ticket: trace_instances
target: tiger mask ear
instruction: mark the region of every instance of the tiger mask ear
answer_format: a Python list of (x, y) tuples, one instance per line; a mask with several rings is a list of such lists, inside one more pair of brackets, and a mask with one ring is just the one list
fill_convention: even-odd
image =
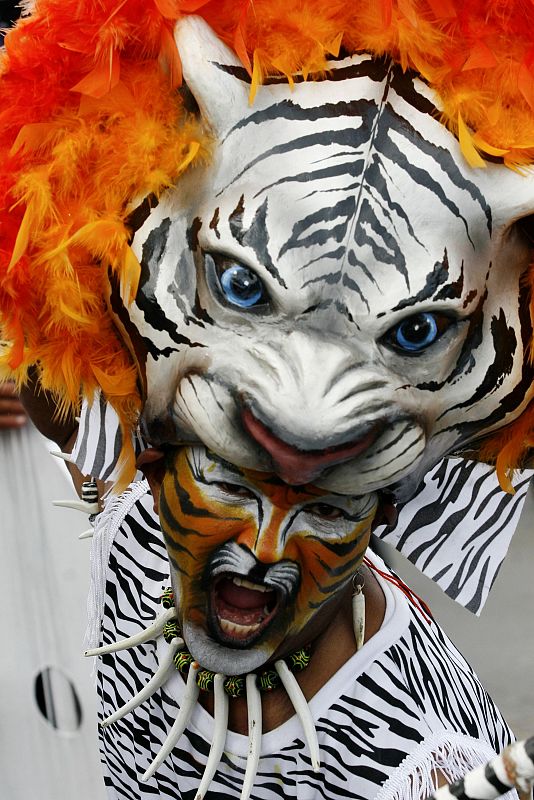
[(234, 53), (218, 38), (210, 27), (202, 18), (195, 16), (187, 16), (178, 22), (175, 29), (175, 39), (182, 63), (183, 77), (188, 89), (196, 100), (203, 119), (216, 138), (222, 138), (235, 122), (250, 114), (248, 98), (249, 90), (249, 80), (245, 69)]

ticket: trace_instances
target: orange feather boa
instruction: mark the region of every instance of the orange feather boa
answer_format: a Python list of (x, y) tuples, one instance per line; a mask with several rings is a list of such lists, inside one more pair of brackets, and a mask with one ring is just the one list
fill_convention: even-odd
[[(173, 37), (174, 22), (184, 14), (199, 13), (235, 51), (252, 76), (252, 96), (266, 74), (312, 74), (323, 70), (329, 53), (364, 51), (389, 55), (404, 67), (417, 70), (441, 96), (444, 123), (457, 135), (468, 163), (483, 168), (485, 155), (499, 156), (514, 169), (534, 162), (534, 4), (508, 0), (136, 0), (36, 0), (34, 11), (7, 34), (0, 69), (0, 145), (2, 169), (0, 176), (0, 336), (5, 342), (0, 375), (13, 375), (23, 383), (30, 365), (37, 363), (43, 386), (54, 393), (64, 411), (100, 386), (118, 412), (125, 434), (135, 422), (141, 406), (135, 369), (114, 328), (105, 304), (108, 269), (118, 275), (126, 303), (135, 295), (140, 266), (130, 248), (127, 218), (134, 202), (150, 193), (158, 194), (177, 181), (181, 172), (209, 156), (207, 145), (193, 120), (187, 118), (175, 89), (182, 77)], [(524, 417), (485, 445), (484, 457), (497, 460), (502, 483), (533, 437), (534, 415)], [(124, 480), (131, 475), (132, 453), (126, 445), (123, 455)]]

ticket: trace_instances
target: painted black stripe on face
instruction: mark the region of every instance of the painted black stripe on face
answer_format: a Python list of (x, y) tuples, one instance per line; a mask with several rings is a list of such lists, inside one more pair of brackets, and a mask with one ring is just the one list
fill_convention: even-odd
[(158, 197), (154, 194), (150, 194), (129, 214), (125, 220), (125, 224), (131, 232), (131, 235), (129, 240), (130, 244), (133, 239), (135, 232), (140, 229), (146, 220), (150, 215), (153, 209), (157, 207), (159, 203)]
[(338, 120), (344, 117), (351, 119), (360, 117), (362, 104), (378, 105), (374, 99), (357, 98), (350, 100), (340, 100), (336, 102), (326, 102), (313, 106), (302, 106), (291, 99), (287, 98), (266, 108), (259, 109), (236, 123), (228, 133), (227, 138), (236, 131), (246, 128), (250, 125), (258, 126), (274, 121), (287, 120), (293, 122), (316, 122), (322, 120)]
[[(409, 442), (403, 450), (396, 453), (393, 458), (387, 461), (381, 461), (379, 465), (366, 469), (361, 469), (358, 471), (362, 474), (371, 475), (376, 472), (380, 473), (381, 471), (390, 466), (400, 459), (402, 459), (402, 466), (394, 472), (392, 472), (388, 469), (389, 480), (391, 480), (400, 472), (406, 469), (406, 463), (403, 457), (413, 448), (417, 446), (419, 442), (424, 441), (425, 435), (423, 431), (420, 431), (416, 437)], [(418, 456), (420, 452), (420, 448), (417, 447), (416, 452)]]
[(478, 402), (491, 393), (502, 384), (506, 376), (512, 372), (514, 364), (514, 354), (517, 348), (517, 339), (514, 329), (508, 325), (504, 311), (500, 309), (499, 317), (494, 316), (490, 322), (493, 344), (494, 360), (488, 368), (483, 380), (471, 397), (463, 402), (451, 406), (450, 411), (470, 406)]
[[(166, 217), (159, 226), (151, 231), (142, 247), (141, 272), (138, 292), (136, 298), (136, 304), (143, 313), (146, 321), (154, 330), (165, 331), (176, 344), (192, 347), (205, 347), (201, 343), (193, 341), (189, 338), (178, 332), (178, 325), (166, 317), (165, 313), (159, 304), (155, 294), (155, 287), (161, 261), (164, 254), (172, 221)], [(164, 352), (158, 349), (154, 343), (145, 338), (148, 351), (156, 359)], [(177, 351), (166, 348), (165, 354)]]
[(108, 268), (108, 280), (110, 288), (109, 300), (109, 304), (114, 314), (120, 322), (130, 341), (133, 347), (141, 375), (141, 380), (146, 386), (146, 370), (145, 370), (147, 354), (157, 349), (157, 355), (161, 352), (151, 343), (141, 336), (137, 328), (131, 321), (129, 313), (122, 300), (120, 289), (120, 282), (117, 275)]
[(387, 175), (387, 168), (380, 153), (375, 152), (371, 154), (366, 167), (365, 173), (369, 186), (369, 194), (374, 198), (381, 200), (380, 206), (383, 214), (390, 224), (393, 231), (396, 230), (396, 220), (399, 219), (404, 223), (410, 235), (415, 242), (421, 246), (424, 246), (417, 237), (410, 220), (402, 205), (392, 200), (389, 190), (389, 186), (388, 182), (384, 176)]
[[(267, 159), (280, 155), (291, 154), (298, 151), (321, 146), (328, 148), (336, 145), (353, 148), (356, 156), (361, 155), (360, 149), (368, 143), (376, 111), (376, 103), (360, 100), (356, 101), (361, 107), (361, 113), (357, 115), (362, 120), (362, 124), (357, 128), (348, 128), (340, 130), (331, 130), (319, 131), (301, 136), (275, 146), (265, 151), (253, 159), (242, 168), (226, 186), (220, 189), (216, 196), (220, 196), (235, 183), (239, 182), (246, 172)], [(266, 190), (264, 186), (257, 191), (256, 197)]]
[[(359, 104), (365, 101), (361, 98), (350, 101), (339, 101), (335, 103), (326, 102), (317, 106), (307, 107), (301, 106), (290, 99), (285, 99), (266, 108), (257, 111), (236, 123), (227, 135), (246, 127), (250, 124), (259, 125), (269, 121), (284, 119), (295, 121), (306, 121), (313, 122), (323, 119), (360, 116)], [(341, 80), (353, 77), (369, 77), (380, 82), (388, 79), (389, 87), (420, 113), (430, 116), (439, 120), (440, 113), (429, 99), (417, 92), (413, 82), (415, 75), (408, 76), (398, 67), (390, 68), (389, 62), (380, 62), (378, 70), (371, 70), (352, 75), (341, 76), (344, 70), (336, 70), (336, 80)]]
[[(303, 172), (286, 175), (264, 186), (252, 196), (256, 198), (275, 187), (291, 183), (313, 184), (317, 183), (319, 187), (327, 185), (329, 181), (337, 177), (350, 177), (359, 178), (363, 172), (364, 162), (363, 158), (358, 158), (350, 162), (336, 163), (307, 170)], [(336, 137), (328, 134), (317, 135), (317, 142), (326, 146), (332, 143)], [(360, 181), (351, 185), (341, 187), (346, 192), (358, 189), (360, 185)], [(347, 129), (346, 136), (351, 140), (354, 136), (354, 130)], [(338, 192), (340, 187), (336, 186), (333, 191)], [(308, 197), (316, 192), (310, 192)], [(323, 188), (317, 191), (323, 192)]]
[[(298, 220), (293, 226), (291, 234), (279, 251), (278, 258), (282, 258), (289, 250), (310, 248), (324, 245), (331, 241), (338, 243), (344, 242), (346, 238), (349, 224), (355, 212), (355, 198), (350, 196), (330, 206), (326, 206)], [(307, 236), (303, 235), (311, 228), (315, 229)], [(316, 228), (321, 223), (326, 223), (324, 228)], [(332, 224), (339, 220), (338, 224)]]
[[(509, 413), (513, 412), (521, 406), (534, 381), (534, 367), (528, 359), (523, 359), (522, 365), (521, 378), (511, 391), (501, 400), (498, 408), (486, 418), (472, 423), (467, 423), (461, 426), (462, 438), (466, 439), (483, 429), (487, 429), (505, 418)], [(528, 290), (523, 286), (520, 291), (519, 303), (520, 313), (520, 333), (525, 351), (532, 335), (532, 327), (530, 319)], [(497, 340), (494, 335), (494, 346), (498, 349), (502, 347), (502, 339)], [(503, 327), (506, 327), (506, 322), (503, 318)], [(501, 312), (501, 319), (504, 313)]]
[[(327, 81), (341, 81), (365, 77), (377, 82), (381, 82), (390, 68), (391, 61), (386, 58), (382, 59), (378, 58), (374, 59), (369, 58), (358, 63), (336, 67), (328, 71), (317, 73), (310, 73), (307, 80), (320, 82)], [(241, 82), (250, 85), (251, 77), (244, 67), (232, 65), (226, 65), (219, 63), (213, 63), (214, 66), (223, 72), (232, 75)], [(264, 85), (288, 84), (287, 76), (282, 75), (277, 76), (266, 76), (262, 83)], [(292, 76), (294, 83), (300, 83), (307, 82), (302, 75), (298, 73)], [(329, 58), (329, 63), (335, 63), (336, 58)]]
[[(353, 268), (358, 268), (371, 284), (378, 287), (378, 284), (367, 264), (358, 257), (353, 249), (350, 249), (346, 255), (349, 266)], [(344, 275), (343, 285), (349, 288), (351, 288), (354, 282), (349, 278), (348, 273)]]
[(442, 112), (434, 105), (430, 99), (422, 94), (416, 89), (415, 84), (416, 80), (426, 84), (426, 82), (422, 76), (411, 70), (403, 71), (399, 64), (395, 64), (392, 69), (391, 87), (399, 97), (403, 98), (408, 104), (421, 113), (429, 116), (441, 122)]
[(346, 562), (333, 566), (329, 565), (321, 558), (317, 555), (317, 561), (327, 574), (332, 577), (343, 576), (340, 581), (334, 584), (329, 584), (327, 588), (320, 590), (325, 593), (334, 590), (343, 586), (347, 579), (347, 572), (353, 573), (355, 567), (357, 567), (361, 562), (367, 547), (365, 546), (356, 552), (353, 558)]
[[(458, 299), (462, 296), (464, 285), (464, 262), (462, 261), (460, 269), (460, 274), (457, 280), (446, 284), (442, 289), (437, 292), (433, 298), (434, 301)], [(443, 265), (449, 272), (449, 266), (447, 249), (445, 248), (444, 252)], [(470, 303), (476, 296), (478, 291), (474, 290), (470, 294)]]
[[(432, 271), (427, 274), (425, 284), (421, 290), (414, 296), (403, 300), (388, 313), (399, 311), (432, 298), (436, 299), (434, 296), (438, 288), (447, 281), (449, 274), (449, 265), (446, 248), (445, 248), (443, 260), (435, 263)], [(376, 316), (382, 316), (385, 314), (382, 313)]]
[[(423, 153), (431, 158), (445, 173), (453, 185), (463, 191), (467, 192), (474, 202), (478, 204), (485, 217), (489, 234), (492, 234), (492, 213), (491, 208), (478, 186), (466, 178), (459, 169), (457, 161), (446, 148), (427, 141), (405, 118), (401, 116), (388, 104), (389, 120), (389, 127), (407, 140)], [(408, 162), (405, 152), (398, 149), (396, 144), (388, 155), (390, 159), (394, 164), (402, 154), (402, 161), (397, 162), (410, 174), (407, 166)], [(444, 194), (440, 184), (431, 183), (435, 188), (435, 193), (441, 198)], [(423, 186), (428, 186), (423, 177), (418, 183)], [(429, 176), (430, 172), (425, 172)]]
[[(387, 128), (380, 124), (375, 143), (376, 148), (383, 154), (385, 158), (407, 173), (415, 184), (430, 191), (438, 198), (440, 202), (453, 216), (462, 221), (468, 238), (474, 248), (474, 244), (470, 236), (468, 220), (464, 217), (456, 203), (452, 201), (443, 188), (443, 182), (434, 178), (428, 169), (413, 163), (389, 136), (391, 128), (404, 137), (415, 147), (430, 156), (437, 166), (447, 173), (456, 171), (456, 178), (462, 182), (459, 188), (468, 190), (470, 195), (474, 194), (469, 189), (469, 182), (464, 179), (455, 166), (451, 166), (452, 158), (449, 153), (442, 148), (427, 144), (423, 147), (424, 140), (409, 124), (406, 120), (393, 113), (394, 120), (388, 117)], [(488, 227), (491, 233), (491, 211), (484, 201), (482, 208), (486, 216)], [(434, 173), (439, 176), (439, 168)], [(400, 124), (403, 130), (397, 129)]]
[(229, 216), (228, 221), (233, 238), (242, 246), (251, 248), (255, 254), (258, 261), (267, 271), (284, 289), (287, 285), (274, 264), (268, 249), (269, 237), (267, 226), (267, 219), (268, 205), (267, 198), (256, 210), (252, 222), (246, 230), (243, 224), (244, 206), (244, 196), (242, 195), (238, 204)]
[(407, 287), (409, 290), (409, 275), (404, 254), (400, 248), (396, 239), (380, 221), (367, 198), (363, 198), (361, 202), (358, 217), (358, 223), (355, 229), (354, 242), (361, 247), (368, 246), (371, 250), (375, 261), (383, 265), (388, 265), (395, 268), (404, 278)]
[(219, 208), (217, 207), (214, 212), (213, 216), (209, 224), (209, 228), (214, 231), (217, 238), (220, 239), (220, 233), (218, 229), (219, 218), (220, 212)]
[[(345, 541), (333, 541), (320, 536), (321, 535), (308, 535), (305, 539), (316, 541), (338, 557), (343, 558), (351, 552), (356, 547), (362, 538), (366, 538), (368, 534), (368, 530), (366, 528), (355, 540)], [(362, 557), (362, 553), (359, 552), (356, 556), (357, 559)], [(354, 524), (357, 524), (359, 518), (354, 518)], [(344, 568), (346, 569), (347, 564), (344, 564)], [(333, 572), (330, 574), (337, 574)]]

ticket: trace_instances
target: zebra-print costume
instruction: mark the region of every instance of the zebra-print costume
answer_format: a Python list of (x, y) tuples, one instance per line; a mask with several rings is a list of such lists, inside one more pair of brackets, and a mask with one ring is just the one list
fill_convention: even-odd
[[(435, 767), (452, 780), (511, 742), (510, 731), (466, 662), (435, 623), (426, 621), (397, 588), (381, 580), (387, 604), (382, 629), (355, 654), (310, 702), (321, 748), (321, 772), (312, 773), (308, 752), (296, 717), (263, 736), (261, 760), (252, 796), (253, 800), (340, 798), (395, 800), (425, 797), (434, 788)], [(176, 715), (184, 685), (177, 673), (156, 695), (125, 718), (101, 732), (105, 780), (111, 800), (143, 800), (154, 797), (170, 800), (193, 800), (207, 759), (212, 731), (212, 718), (198, 705), (188, 728), (173, 752), (146, 786), (139, 780), (160, 747)], [(158, 598), (169, 581), (167, 557), (146, 485), (141, 482), (120, 498), (110, 503), (98, 522), (94, 542), (93, 565), (107, 558), (105, 601), (100, 639), (105, 644), (141, 630), (159, 612)], [(150, 643), (121, 653), (104, 656), (98, 667), (98, 688), (104, 717), (113, 712), (148, 681), (167, 645)], [(224, 755), (207, 798), (239, 798), (246, 760), (247, 737), (229, 732)], [(379, 558), (370, 557), (383, 568)]]

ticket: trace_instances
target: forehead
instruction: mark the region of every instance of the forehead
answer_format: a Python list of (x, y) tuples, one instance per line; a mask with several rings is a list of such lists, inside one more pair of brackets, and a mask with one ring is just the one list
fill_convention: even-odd
[(233, 125), (222, 142), (216, 169), (214, 199), (210, 199), (211, 226), (202, 233), (203, 238), (234, 255), (247, 250), (257, 261), (287, 273), (302, 289), (328, 268), (331, 283), (356, 281), (366, 296), (383, 293), (383, 283), (402, 294), (419, 292), (430, 272), (444, 264), (457, 278), (464, 261), (476, 261), (482, 274), (487, 268), (487, 252), (492, 230), (492, 210), (462, 156), (456, 139), (439, 121), (430, 90), (419, 79), (402, 73), (398, 66), (361, 56), (339, 63), (325, 80), (298, 84), (292, 92), (287, 85), (265, 86), (250, 114)]
[[(276, 475), (269, 473), (263, 473), (252, 470), (242, 469), (209, 452), (204, 447), (194, 447), (184, 448), (179, 457), (187, 466), (194, 481), (201, 489), (214, 483), (221, 482), (234, 484), (251, 488), (260, 496), (267, 497), (277, 506), (287, 508), (313, 499), (320, 498), (326, 495), (326, 491), (310, 485), (299, 487), (291, 487), (283, 483)], [(179, 466), (177, 475), (183, 474)]]

